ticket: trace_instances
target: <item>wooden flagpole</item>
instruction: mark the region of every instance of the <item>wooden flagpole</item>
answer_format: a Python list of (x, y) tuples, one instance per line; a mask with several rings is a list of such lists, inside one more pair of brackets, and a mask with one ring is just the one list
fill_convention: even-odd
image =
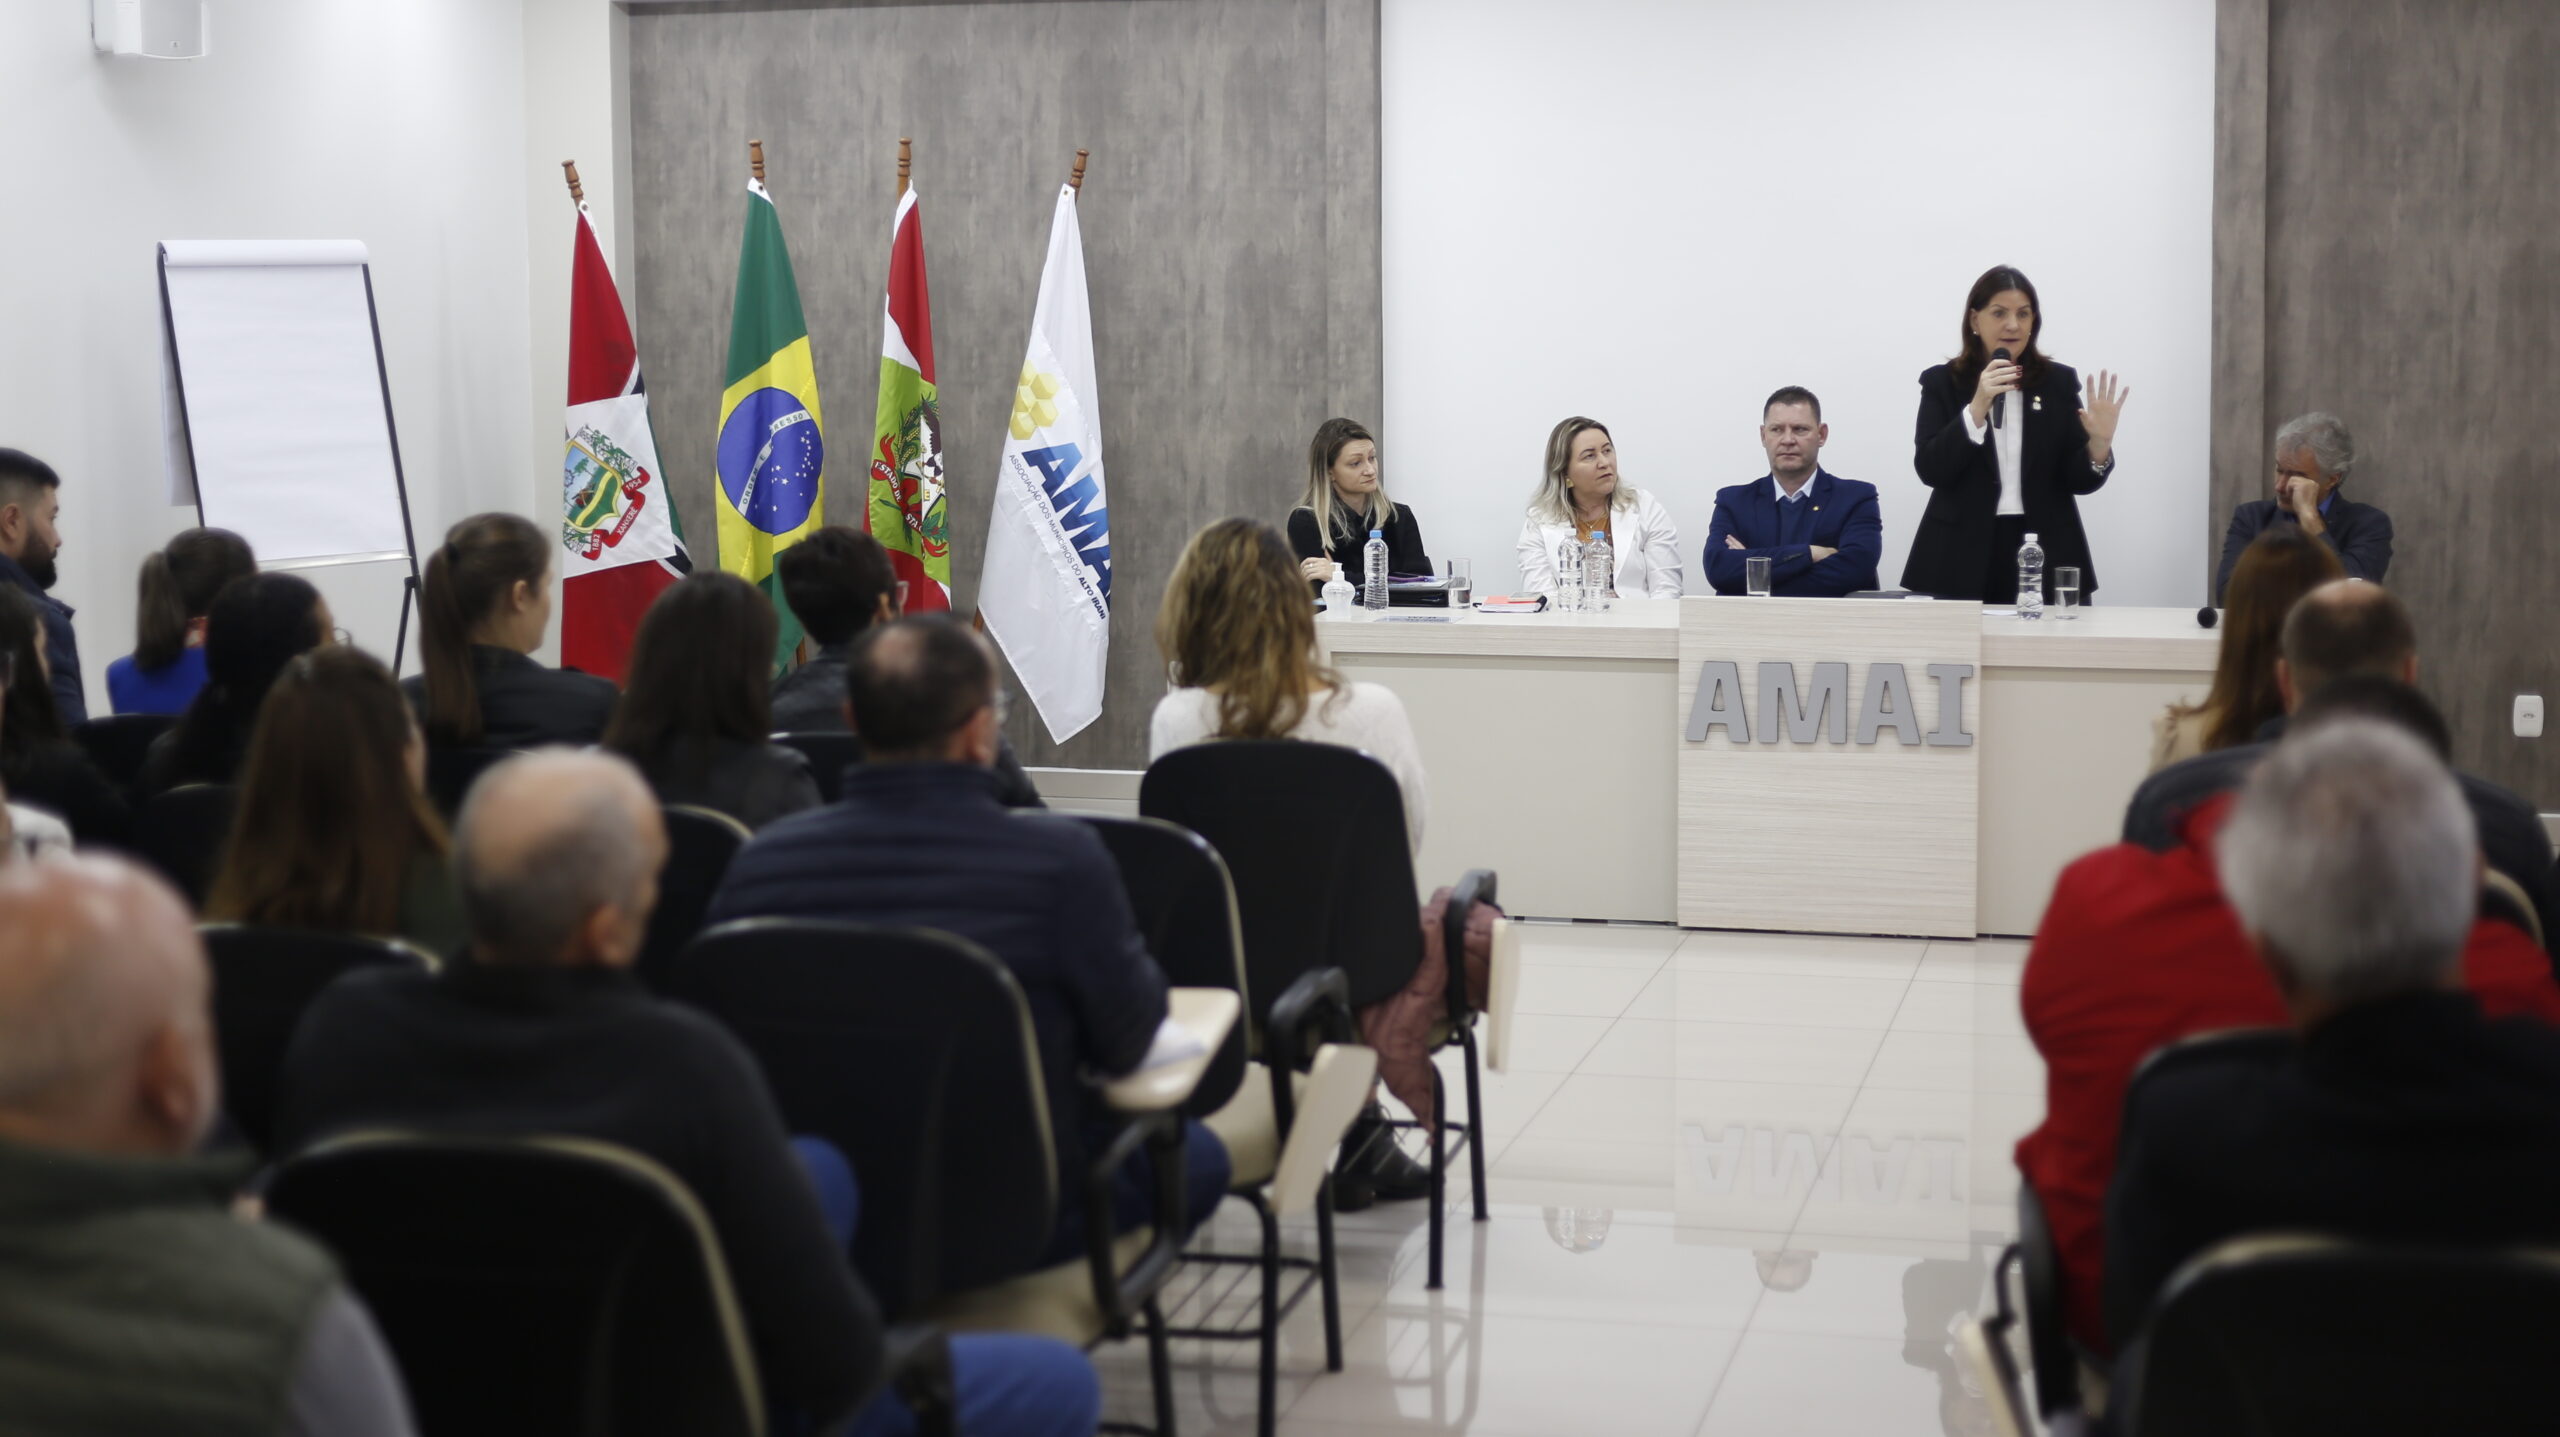
[(910, 138), (902, 136), (899, 140), (899, 151), (897, 169), (897, 195), (902, 199), (908, 191), (912, 158), (912, 143)]
[(1075, 160), (1068, 183), (1071, 190), (1079, 195), (1086, 168), (1089, 150), (1080, 147), (1076, 152)]
[(565, 173), (566, 182), (574, 204), (584, 207), (583, 189), (576, 165), (575, 160), (565, 160), (561, 163)]
[(750, 139), (750, 153), (751, 177), (761, 184), (765, 179), (765, 162), (761, 139)]

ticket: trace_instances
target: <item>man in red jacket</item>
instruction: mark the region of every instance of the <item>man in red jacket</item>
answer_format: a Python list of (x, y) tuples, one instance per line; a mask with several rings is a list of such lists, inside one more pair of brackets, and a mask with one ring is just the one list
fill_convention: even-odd
[[(2188, 811), (2178, 823), (2178, 844), (2160, 853), (2126, 842), (2085, 855), (2061, 875), (2023, 971), (2021, 998), (2026, 1026), (2048, 1069), (2047, 1116), (2015, 1150), (2022, 1177), (2040, 1195), (2059, 1251), (2067, 1326), (2093, 1352), (2109, 1352), (2101, 1308), (2103, 1203), (2115, 1165), (2119, 1119), (2126, 1085), (2145, 1055), (2177, 1038), (2219, 1029), (2283, 1024), (2288, 1012), (2271, 978), (2254, 956), (2217, 882), (2213, 842), (2234, 800), (2224, 793)], [(2502, 920), (2482, 920), (2472, 929), (2461, 964), (2466, 984), (2488, 1016), (2530, 1015), (2560, 1025), (2560, 997), (2549, 959), (2527, 934)]]

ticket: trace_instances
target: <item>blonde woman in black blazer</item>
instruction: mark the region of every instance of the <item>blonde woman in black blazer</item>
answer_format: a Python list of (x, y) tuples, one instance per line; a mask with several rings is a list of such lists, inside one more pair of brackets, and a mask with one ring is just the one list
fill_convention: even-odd
[[(2103, 487), (2116, 463), (2112, 444), (2127, 390), (2106, 370), (2096, 374), (2083, 406), (2080, 379), (2071, 368), (2051, 362), (2035, 347), (2043, 316), (2034, 287), (2021, 272), (2002, 265), (1976, 280), (1966, 302), (1960, 356), (1923, 372), (1915, 442), (1915, 471), (1931, 493), (1902, 575), (1905, 589), (2006, 605), (2017, 598), (2017, 553), (2025, 534), (2035, 533), (2045, 553), (2048, 586), (2055, 566), (2079, 566), (2085, 595), (2099, 587), (2075, 499)], [(1991, 357), (2004, 348), (2012, 359)]]

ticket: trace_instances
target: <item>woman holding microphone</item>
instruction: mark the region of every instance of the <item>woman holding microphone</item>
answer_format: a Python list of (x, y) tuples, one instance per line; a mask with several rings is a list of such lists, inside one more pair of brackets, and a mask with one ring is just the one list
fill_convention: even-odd
[(2036, 346), (2043, 314), (2033, 284), (2017, 269), (1999, 265), (1977, 278), (1966, 301), (1959, 357), (1922, 372), (1916, 435), (1915, 471), (1931, 493), (1901, 578), (1904, 588), (1937, 596), (2011, 605), (2017, 600), (2018, 552), (2027, 534), (2036, 534), (2046, 556), (2048, 580), (2058, 565), (2080, 568), (2084, 595), (2099, 587), (2075, 501), (2105, 484), (2115, 464), (2113, 441), (2127, 390), (2103, 370), (2091, 382), (2084, 405), (2076, 371), (2049, 360)]
[(1411, 510), (1388, 499), (1381, 478), (1377, 444), (1365, 428), (1352, 419), (1336, 417), (1321, 424), (1310, 446), (1307, 486), (1301, 504), (1287, 516), (1287, 535), (1303, 576), (1319, 586), (1338, 568), (1356, 591), (1363, 587), (1365, 546), (1372, 528), (1379, 529), (1388, 549), (1389, 573), (1423, 576), (1434, 572)]
[(1614, 560), (1614, 594), (1627, 598), (1680, 598), (1683, 588), (1676, 524), (1659, 498), (1620, 482), (1617, 458), (1609, 431), (1597, 420), (1575, 415), (1562, 421), (1550, 432), (1541, 487), (1532, 498), (1516, 547), (1525, 593), (1542, 594), (1557, 591), (1557, 553), (1565, 542), (1587, 543), (1595, 531), (1608, 533)]

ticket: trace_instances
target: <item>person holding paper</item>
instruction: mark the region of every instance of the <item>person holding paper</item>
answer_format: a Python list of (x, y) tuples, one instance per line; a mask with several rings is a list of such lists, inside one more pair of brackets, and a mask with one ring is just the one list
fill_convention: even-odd
[(1719, 490), (1704, 555), (1705, 569), (1716, 594), (1737, 595), (1747, 592), (1746, 560), (1765, 557), (1771, 561), (1771, 595), (1785, 597), (1834, 597), (1877, 586), (1877, 562), (1881, 552), (1880, 506), (1875, 486), (1838, 477), (1820, 468), (1817, 457), (1829, 434), (1816, 396), (1800, 386), (1787, 386), (1773, 393), (1765, 403), (1760, 437), (1771, 467), (1761, 479)]
[(1358, 422), (1337, 416), (1321, 424), (1309, 448), (1307, 484), (1301, 504), (1288, 515), (1286, 531), (1304, 577), (1320, 586), (1338, 569), (1357, 590), (1365, 580), (1364, 553), (1371, 529), (1379, 529), (1387, 547), (1390, 574), (1428, 576), (1434, 572), (1411, 509), (1388, 498), (1381, 478), (1377, 443)]
[(1904, 588), (1941, 597), (2008, 604), (2016, 601), (2018, 553), (2026, 534), (2035, 533), (2045, 554), (2048, 584), (2059, 566), (2080, 568), (2083, 593), (2093, 596), (2099, 586), (2075, 500), (2104, 486), (2115, 466), (2113, 440), (2128, 391), (2109, 372), (2099, 371), (2084, 397), (2076, 371), (2050, 361), (2037, 346), (2044, 315), (2033, 284), (2015, 268), (1997, 265), (1975, 281), (1966, 301), (1958, 357), (1923, 372), (1915, 441), (1915, 471), (1931, 493), (1902, 575)]
[(1554, 593), (1557, 587), (1556, 556), (1564, 542), (1587, 543), (1594, 532), (1607, 532), (1613, 549), (1615, 594), (1627, 598), (1679, 598), (1683, 591), (1676, 526), (1666, 506), (1653, 495), (1621, 483), (1613, 440), (1607, 427), (1594, 419), (1575, 415), (1560, 422), (1550, 433), (1541, 485), (1533, 497), (1516, 546), (1526, 594)]

